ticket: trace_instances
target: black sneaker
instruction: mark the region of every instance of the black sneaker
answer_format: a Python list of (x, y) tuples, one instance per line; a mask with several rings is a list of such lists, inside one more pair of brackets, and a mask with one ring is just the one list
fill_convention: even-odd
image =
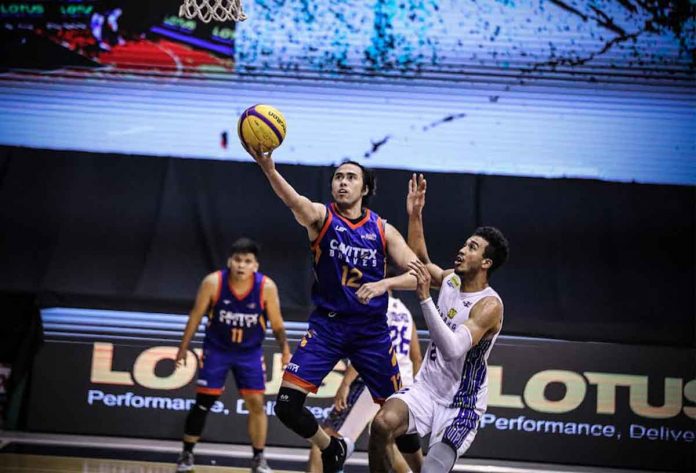
[(343, 439), (332, 436), (329, 446), (324, 450), (321, 453), (323, 468), (323, 473), (338, 473), (342, 468), (348, 454), (348, 450), (346, 442)]

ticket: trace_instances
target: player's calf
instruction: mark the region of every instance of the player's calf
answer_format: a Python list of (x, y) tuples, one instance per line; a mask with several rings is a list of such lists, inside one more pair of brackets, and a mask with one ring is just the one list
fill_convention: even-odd
[(443, 442), (437, 442), (429, 450), (426, 456), (420, 473), (447, 473), (452, 470), (457, 459), (457, 453), (450, 445)]

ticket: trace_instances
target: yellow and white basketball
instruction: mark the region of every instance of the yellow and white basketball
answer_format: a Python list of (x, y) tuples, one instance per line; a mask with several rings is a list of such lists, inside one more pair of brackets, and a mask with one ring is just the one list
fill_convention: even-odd
[(270, 151), (278, 147), (284, 140), (286, 133), (286, 120), (279, 110), (269, 105), (259, 104), (248, 108), (241, 115), (238, 122), (238, 135), (246, 149), (255, 149), (265, 152)]

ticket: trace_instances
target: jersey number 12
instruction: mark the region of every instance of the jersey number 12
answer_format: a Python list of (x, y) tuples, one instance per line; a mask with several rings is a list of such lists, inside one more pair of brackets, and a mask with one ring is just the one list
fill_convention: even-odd
[(354, 288), (359, 288), (361, 285), (360, 280), (362, 279), (363, 273), (356, 268), (352, 268), (346, 265), (342, 265), (342, 275), (341, 282), (343, 286)]

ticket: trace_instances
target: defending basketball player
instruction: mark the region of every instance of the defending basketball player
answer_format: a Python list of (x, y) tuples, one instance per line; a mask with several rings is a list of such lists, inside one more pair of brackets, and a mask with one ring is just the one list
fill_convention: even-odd
[[(406, 273), (390, 278), (385, 278), (387, 255), (395, 266), (404, 270), (416, 257), (397, 230), (365, 206), (374, 191), (374, 179), (370, 172), (356, 162), (346, 162), (336, 168), (331, 181), (332, 202), (328, 204), (313, 202), (298, 193), (277, 171), (270, 152), (247, 148), (263, 171), (276, 194), (290, 208), (299, 224), (306, 228), (314, 258), (315, 283), (311, 294), (316, 308), (309, 318), (307, 333), (298, 346), (284, 373), (275, 408), (276, 416), (289, 428), (322, 450), (323, 471), (332, 473), (340, 470), (352, 446), (350, 440), (327, 435), (304, 404), (309, 392), (316, 392), (322, 381), (340, 359), (349, 358), (365, 382), (375, 402), (381, 403), (400, 388), (400, 376), (386, 321), (388, 290), (394, 288), (414, 288), (414, 277)], [(416, 438), (409, 448), (419, 449)]]
[[(335, 396), (334, 405), (322, 427), (330, 434), (357, 440), (381, 407), (374, 402), (367, 388), (352, 364), (346, 371)], [(422, 358), (418, 333), (410, 311), (400, 299), (393, 297), (390, 291), (387, 318), (393, 347), (396, 354), (403, 386), (410, 386), (413, 382), (413, 378), (420, 368)], [(422, 463), (422, 454), (420, 450), (404, 458), (395, 448), (394, 455), (396, 461), (393, 467), (394, 473), (407, 473), (411, 471), (419, 471)], [(322, 471), (321, 455), (318, 448), (313, 446), (310, 452), (310, 456), (306, 471), (310, 473), (318, 473)]]
[[(387, 472), (391, 466), (390, 447), (395, 437), (407, 433), (416, 433), (422, 437), (430, 433), (430, 447), (422, 468), (423, 473), (447, 472), (452, 469), (457, 458), (465, 453), (476, 435), (479, 420), (485, 411), (487, 399), (487, 359), (501, 329), (503, 321), (503, 306), (501, 298), (488, 283), (490, 274), (505, 262), (509, 253), (507, 241), (500, 231), (492, 227), (479, 227), (466, 241), (463, 247), (458, 251), (453, 269), (444, 270), (430, 261), (425, 243), (422, 220), (422, 210), (425, 203), (426, 182), (422, 175), (416, 180), (415, 174), (409, 184), (407, 207), (409, 218), (408, 242), (421, 260), (410, 264), (413, 275), (417, 278), (417, 293), (432, 340), (427, 350), (423, 365), (411, 387), (405, 388), (389, 398), (373, 421), (371, 435), (375, 441), (370, 443), (370, 466), (372, 472)], [(430, 297), (431, 284), (441, 287), (437, 308)]]
[(200, 363), (196, 401), (189, 413), (185, 424), (183, 450), (177, 462), (177, 472), (193, 471), (194, 465), (193, 448), (200, 438), (208, 412), (223, 391), (228, 372), (232, 371), (238, 389), (245, 402), (249, 412), (247, 427), (253, 450), (252, 473), (272, 473), (263, 455), (266, 440), (268, 419), (266, 414), (264, 398), (266, 377), (262, 346), (268, 320), (282, 353), (282, 360), (284, 365), (290, 361), (290, 352), (285, 333), (276, 283), (258, 271), (258, 245), (250, 239), (242, 238), (233, 243), (226, 268), (207, 275), (202, 281), (176, 357), (177, 366), (185, 365), (188, 354), (188, 346), (197, 329), (204, 314), (208, 315), (208, 320)]

